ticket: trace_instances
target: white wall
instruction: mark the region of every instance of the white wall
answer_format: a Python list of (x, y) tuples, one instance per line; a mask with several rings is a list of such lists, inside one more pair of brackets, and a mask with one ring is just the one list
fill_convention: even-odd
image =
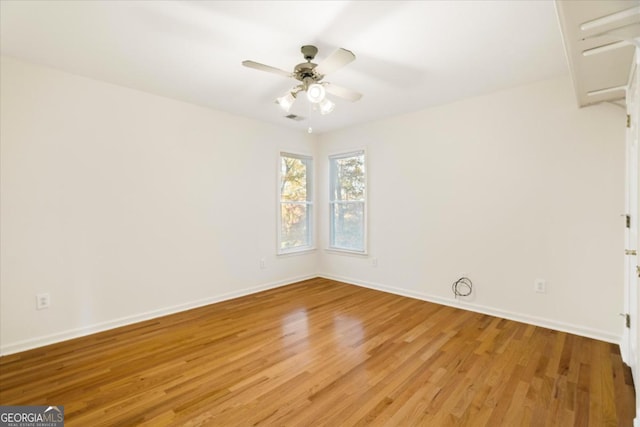
[[(464, 307), (618, 342), (622, 334), (623, 284), (623, 223), (620, 215), (624, 210), (624, 110), (608, 103), (578, 110), (569, 77), (560, 77), (320, 136), (318, 182), (327, 181), (326, 155), (359, 147), (367, 147), (369, 172), (369, 257), (358, 257), (322, 252), (320, 270), (324, 276), (449, 304), (455, 304), (450, 284), (464, 273), (474, 281), (474, 293)], [(533, 286), (536, 278), (547, 279), (547, 294), (534, 293)], [(319, 229), (323, 247), (327, 246), (328, 223), (324, 215)], [(321, 190), (320, 207), (327, 205), (327, 186)], [(374, 257), (378, 259), (378, 267), (371, 265)]]
[[(316, 254), (275, 258), (276, 168), (279, 149), (312, 153), (314, 137), (243, 118), (17, 61), (3, 56), (1, 61), (0, 102), (1, 207), (0, 348), (3, 354), (198, 305), (315, 275)], [(51, 293), (51, 308), (39, 311), (35, 310), (35, 295), (40, 292)], [(267, 269), (259, 269), (259, 258), (265, 257)]]
[[(474, 281), (475, 293), (462, 306), (618, 342), (621, 335), (623, 302), (622, 213), (624, 209), (624, 110), (609, 104), (577, 109), (568, 77), (553, 79), (316, 137), (243, 118), (17, 61), (2, 57), (0, 75), (0, 353), (8, 353), (313, 276), (317, 274), (453, 305), (450, 283), (464, 273)], [(279, 149), (316, 154), (320, 247), (327, 247), (327, 154), (362, 147), (368, 148), (370, 257), (345, 256), (321, 251), (298, 256), (275, 257), (276, 165)], [(35, 311), (35, 293), (51, 292), (52, 306), (48, 310)], [(549, 281), (546, 295), (532, 292), (536, 277)], [(258, 268), (261, 257), (266, 257), (267, 269)]]

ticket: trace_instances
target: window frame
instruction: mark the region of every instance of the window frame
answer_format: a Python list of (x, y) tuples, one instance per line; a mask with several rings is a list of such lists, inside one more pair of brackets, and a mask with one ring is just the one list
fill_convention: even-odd
[[(309, 154), (297, 153), (285, 150), (281, 150), (278, 155), (277, 166), (277, 191), (276, 216), (277, 220), (276, 255), (286, 255), (297, 254), (315, 250), (315, 225), (315, 186), (313, 156)], [(294, 204), (302, 204), (306, 206), (307, 220), (307, 244), (288, 248), (282, 248), (283, 237), (282, 232), (282, 207), (283, 203)], [(283, 157), (301, 160), (305, 162), (306, 170), (307, 192), (307, 200), (298, 202), (286, 201), (282, 201), (282, 161)]]
[[(328, 246), (327, 250), (333, 252), (355, 255), (368, 255), (368, 197), (369, 190), (368, 175), (368, 157), (366, 148), (360, 148), (348, 151), (330, 154), (328, 157), (328, 173), (329, 189), (328, 202), (329, 212), (328, 225), (329, 233)], [(363, 179), (364, 185), (363, 199), (360, 201), (355, 201), (350, 203), (362, 203), (362, 209), (363, 219), (362, 224), (363, 242), (363, 250), (358, 250), (335, 245), (334, 222), (334, 216), (336, 201), (332, 199), (334, 192), (335, 178), (332, 164), (334, 160), (343, 159), (363, 155), (364, 175)]]

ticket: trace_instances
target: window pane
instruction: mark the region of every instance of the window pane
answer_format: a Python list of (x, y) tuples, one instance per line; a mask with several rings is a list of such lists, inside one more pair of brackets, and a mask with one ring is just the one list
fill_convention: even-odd
[(332, 174), (333, 182), (331, 194), (332, 201), (363, 201), (365, 189), (365, 176), (364, 153), (349, 157), (332, 159)]
[(309, 196), (307, 176), (307, 161), (304, 159), (281, 156), (281, 201), (307, 201)]
[(309, 249), (313, 246), (313, 226), (312, 222), (313, 210), (312, 196), (313, 180), (312, 157), (281, 152), (279, 166), (280, 170), (279, 197), (279, 207), (278, 252), (283, 253)]
[(283, 250), (310, 245), (310, 216), (307, 203), (291, 203), (283, 202), (281, 205), (281, 219), (280, 242), (280, 249)]
[(347, 203), (333, 203), (332, 207), (331, 224), (331, 233), (332, 239), (331, 246), (344, 249), (358, 251), (364, 251), (364, 202), (349, 202)]

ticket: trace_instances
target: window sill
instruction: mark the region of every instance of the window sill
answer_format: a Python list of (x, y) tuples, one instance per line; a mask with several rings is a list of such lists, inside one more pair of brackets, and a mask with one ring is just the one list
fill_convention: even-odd
[(292, 256), (303, 255), (315, 252), (317, 250), (314, 246), (313, 248), (308, 248), (283, 252), (278, 252), (276, 255), (279, 257), (287, 257)]
[(353, 251), (349, 250), (333, 248), (327, 248), (326, 247), (325, 252), (332, 254), (341, 255), (353, 256), (358, 257), (367, 257), (369, 256), (368, 252)]

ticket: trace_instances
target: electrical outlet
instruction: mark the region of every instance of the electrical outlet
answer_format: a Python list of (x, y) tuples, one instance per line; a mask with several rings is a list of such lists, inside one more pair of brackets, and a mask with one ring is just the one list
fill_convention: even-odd
[(48, 293), (41, 293), (36, 295), (36, 309), (39, 310), (46, 309), (50, 307), (50, 294)]
[(371, 262), (373, 267), (377, 267), (378, 265), (378, 260), (375, 256), (374, 258), (372, 258)]
[(538, 293), (546, 293), (546, 281), (543, 279), (536, 279), (534, 282), (534, 291)]
[(262, 269), (266, 269), (266, 262), (265, 258), (261, 258), (260, 261), (260, 268)]

